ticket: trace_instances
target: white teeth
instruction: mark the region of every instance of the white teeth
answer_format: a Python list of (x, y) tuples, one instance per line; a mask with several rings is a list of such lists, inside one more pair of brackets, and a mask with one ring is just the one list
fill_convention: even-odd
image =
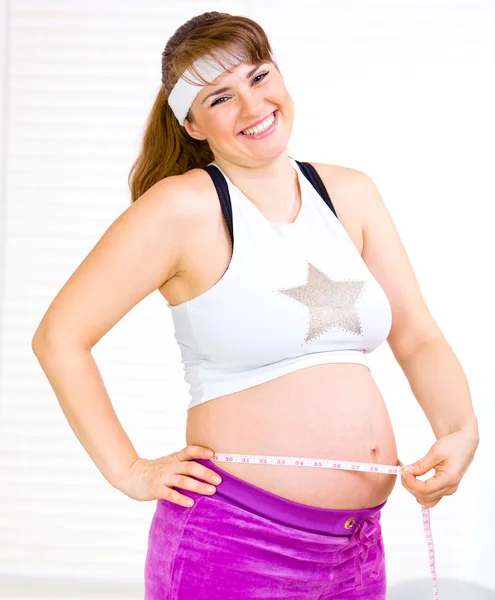
[(253, 128), (247, 129), (242, 131), (243, 134), (248, 135), (259, 133), (265, 130), (272, 124), (275, 119), (274, 115), (273, 114), (269, 117), (259, 125)]

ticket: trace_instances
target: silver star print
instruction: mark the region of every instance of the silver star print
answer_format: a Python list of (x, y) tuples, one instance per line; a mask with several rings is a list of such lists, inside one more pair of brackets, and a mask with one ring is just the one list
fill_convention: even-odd
[(307, 306), (310, 312), (310, 325), (305, 340), (307, 342), (321, 335), (331, 327), (339, 327), (347, 331), (361, 335), (362, 331), (358, 314), (354, 306), (366, 283), (362, 280), (346, 281), (336, 281), (328, 277), (310, 263), (308, 263), (309, 270), (307, 284), (279, 291), (284, 294)]

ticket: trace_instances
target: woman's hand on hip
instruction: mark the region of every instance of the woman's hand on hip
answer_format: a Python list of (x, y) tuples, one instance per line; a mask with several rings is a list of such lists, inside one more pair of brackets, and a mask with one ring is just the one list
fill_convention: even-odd
[[(216, 487), (220, 482), (214, 479), (218, 476), (216, 472), (193, 460), (197, 458), (208, 459), (212, 457), (214, 453), (212, 449), (197, 445), (189, 445), (179, 451), (153, 460), (137, 457), (130, 467), (127, 475), (121, 483), (115, 487), (132, 499), (143, 501), (159, 499), (165, 499), (180, 505), (190, 507), (190, 498), (171, 488), (176, 487), (210, 496), (216, 491)], [(205, 480), (197, 481), (194, 477)]]

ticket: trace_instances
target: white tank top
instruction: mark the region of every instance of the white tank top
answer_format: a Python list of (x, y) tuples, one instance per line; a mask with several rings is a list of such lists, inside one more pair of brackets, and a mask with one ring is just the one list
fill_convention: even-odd
[[(225, 181), (222, 208), (228, 224), (230, 203), (233, 232), (233, 253), (227, 270), (213, 286), (199, 296), (178, 305), (169, 305), (190, 394), (188, 410), (193, 406), (224, 395), (240, 391), (306, 367), (328, 363), (360, 363), (369, 367), (366, 356), (386, 340), (391, 329), (392, 315), (390, 304), (383, 290), (371, 273), (345, 229), (327, 202), (318, 192), (300, 167), (301, 163), (289, 157), (298, 176), (302, 198), (302, 206), (294, 223), (276, 224), (266, 219), (254, 204), (229, 179), (214, 160), (205, 170), (217, 168)], [(321, 180), (312, 167), (312, 177)]]

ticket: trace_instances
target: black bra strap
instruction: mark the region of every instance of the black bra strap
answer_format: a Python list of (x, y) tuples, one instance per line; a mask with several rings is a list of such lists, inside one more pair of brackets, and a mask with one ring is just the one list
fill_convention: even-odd
[(299, 165), (300, 169), (326, 203), (330, 208), (338, 219), (336, 212), (326, 189), (319, 175), (316, 170), (311, 163), (307, 162), (301, 162), (296, 160), (295, 162)]
[(232, 244), (232, 249), (234, 246), (233, 223), (231, 202), (228, 185), (221, 171), (215, 165), (208, 165), (202, 168), (207, 171), (211, 177), (215, 186), (219, 199), (224, 217), (228, 227)]
[[(233, 227), (232, 209), (229, 191), (227, 183), (222, 173), (214, 164), (203, 167), (209, 174), (212, 179), (216, 189), (219, 199), (224, 217), (227, 224), (232, 242), (232, 247), (234, 242)], [(338, 219), (338, 217), (327, 191), (319, 175), (314, 167), (308, 162), (301, 162), (296, 160), (296, 162), (305, 176), (310, 182)]]

